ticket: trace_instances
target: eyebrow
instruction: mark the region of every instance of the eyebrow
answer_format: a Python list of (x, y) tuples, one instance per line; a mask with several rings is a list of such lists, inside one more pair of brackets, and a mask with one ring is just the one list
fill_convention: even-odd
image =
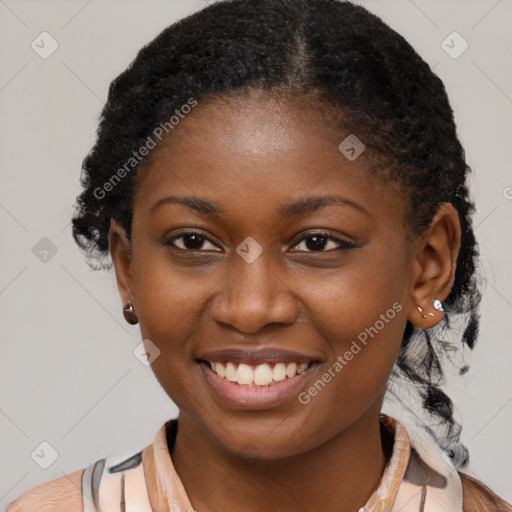
[[(283, 217), (288, 217), (299, 216), (332, 204), (339, 204), (351, 207), (369, 216), (371, 215), (365, 208), (351, 200), (338, 196), (315, 196), (301, 199), (281, 205), (278, 210), (279, 215)], [(160, 207), (167, 204), (176, 204), (184, 206), (205, 215), (219, 217), (225, 215), (225, 211), (217, 202), (208, 200), (194, 196), (168, 196), (156, 202), (149, 210), (151, 214)]]

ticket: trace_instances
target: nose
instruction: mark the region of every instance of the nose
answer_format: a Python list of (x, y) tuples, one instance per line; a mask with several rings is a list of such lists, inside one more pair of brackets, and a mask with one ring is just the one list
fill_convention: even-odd
[(229, 325), (244, 333), (251, 334), (256, 333), (269, 324), (275, 324), (292, 325), (298, 315), (293, 294), (285, 281), (284, 276), (279, 273), (276, 268), (272, 268), (270, 260), (264, 252), (252, 263), (247, 262), (236, 253), (233, 257), (234, 261), (230, 265), (229, 269), (221, 282), (221, 291), (215, 296), (211, 309), (212, 318), (220, 323)]

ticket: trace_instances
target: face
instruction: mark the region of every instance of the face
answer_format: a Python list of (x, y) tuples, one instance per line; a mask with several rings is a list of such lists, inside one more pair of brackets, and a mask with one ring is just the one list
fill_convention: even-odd
[(337, 147), (347, 136), (327, 124), (315, 110), (295, 100), (252, 97), (200, 104), (153, 152), (137, 186), (134, 204), (131, 255), (125, 264), (115, 258), (118, 281), (136, 307), (143, 339), (150, 340), (161, 352), (151, 365), (159, 383), (180, 409), (180, 417), (228, 451), (270, 458), (302, 453), (326, 442), (370, 414), (378, 414), (387, 380), (397, 356), (410, 306), (414, 264), (404, 222), (403, 195), (370, 174), (366, 152), (351, 162)]

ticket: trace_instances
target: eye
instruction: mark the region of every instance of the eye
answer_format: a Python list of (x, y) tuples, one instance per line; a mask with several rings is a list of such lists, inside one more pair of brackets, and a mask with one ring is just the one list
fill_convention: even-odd
[[(313, 252), (329, 252), (333, 250), (352, 249), (357, 246), (349, 241), (333, 235), (327, 232), (321, 232), (319, 233), (312, 233), (302, 238), (295, 247), (304, 247), (298, 251)], [(297, 252), (296, 250), (291, 252)]]
[[(192, 232), (184, 232), (177, 236), (175, 236), (165, 242), (165, 245), (171, 246), (186, 251), (194, 251), (213, 250), (217, 252), (221, 252), (209, 237), (202, 233)], [(204, 244), (212, 246), (204, 248)]]
[[(354, 243), (326, 232), (312, 233), (302, 238), (294, 247), (299, 248), (291, 252), (329, 252), (334, 250), (349, 249), (357, 247)], [(163, 244), (185, 251), (211, 251), (222, 252), (210, 237), (202, 233), (190, 231), (191, 232), (184, 232), (179, 235), (173, 237)]]

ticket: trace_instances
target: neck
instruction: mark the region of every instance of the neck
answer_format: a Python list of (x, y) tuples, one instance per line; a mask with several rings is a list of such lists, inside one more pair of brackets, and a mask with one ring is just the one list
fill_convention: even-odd
[(364, 505), (378, 485), (387, 462), (384, 448), (381, 436), (378, 407), (366, 413), (346, 429), (322, 445), (310, 451), (284, 459), (270, 460), (252, 459), (244, 462), (215, 443), (182, 414), (179, 418), (177, 436), (171, 453), (173, 463), (194, 508), (202, 512), (225, 510), (248, 510), (256, 512), (278, 509), (283, 512), (301, 510), (335, 510), (339, 512), (353, 512)]

